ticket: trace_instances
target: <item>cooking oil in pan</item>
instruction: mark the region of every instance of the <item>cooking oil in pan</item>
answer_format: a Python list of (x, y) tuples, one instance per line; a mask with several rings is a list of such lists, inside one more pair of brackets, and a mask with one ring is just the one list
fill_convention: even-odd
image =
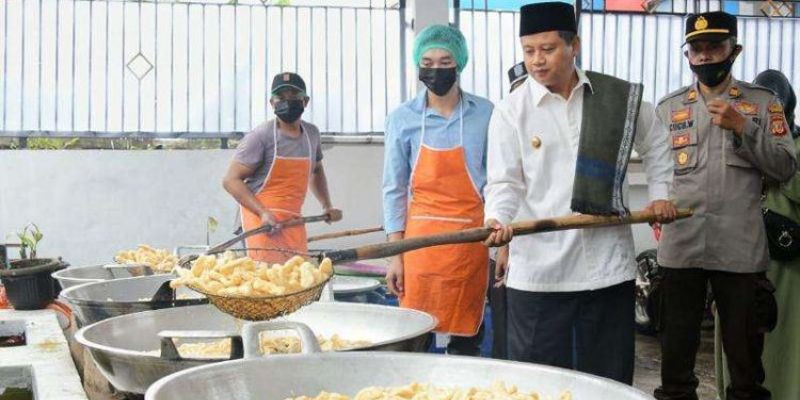
[(7, 388), (0, 387), (0, 400), (34, 400), (33, 391), (28, 388), (15, 388), (11, 387)]

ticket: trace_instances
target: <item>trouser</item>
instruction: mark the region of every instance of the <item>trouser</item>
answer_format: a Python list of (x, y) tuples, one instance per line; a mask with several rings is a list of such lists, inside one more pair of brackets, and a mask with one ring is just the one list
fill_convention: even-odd
[(635, 332), (634, 299), (634, 281), (627, 281), (610, 287), (597, 290), (569, 292), (532, 292), (507, 289), (508, 323), (508, 353), (511, 360), (531, 362), (572, 369), (616, 380), (623, 383), (632, 384), (634, 367), (634, 336)]
[(506, 290), (506, 286), (494, 287), (495, 262), (491, 260), (490, 265), (490, 284), (488, 288), (488, 292), (489, 304), (491, 309), (492, 321), (492, 358), (501, 359), (508, 359), (507, 342), (507, 321)]
[(476, 335), (472, 336), (450, 336), (450, 339), (447, 345), (447, 354), (455, 355), (476, 356), (481, 356), (481, 346), (484, 336), (484, 324), (482, 323)]
[[(764, 335), (776, 310), (770, 289), (764, 273), (732, 273), (691, 268), (679, 269), (663, 267), (663, 279), (661, 284), (660, 313), (660, 333), (662, 356), (662, 386), (656, 389), (654, 395), (658, 400), (698, 400), (696, 389), (699, 383), (694, 371), (696, 355), (700, 342), (700, 326), (704, 313), (708, 283), (710, 282), (721, 326), (723, 348), (727, 357), (732, 383), (726, 388), (726, 399), (731, 400), (769, 400), (771, 393), (762, 386), (765, 376), (761, 361)], [(768, 304), (772, 297), (772, 305)]]
[[(444, 338), (448, 341), (445, 347), (446, 353), (451, 355), (476, 356), (481, 356), (481, 346), (485, 333), (484, 323), (482, 323), (479, 328), (478, 332), (472, 336), (466, 336), (444, 335), (439, 338)], [(437, 333), (429, 333), (425, 346), (429, 351), (435, 351), (436, 348), (444, 345), (437, 343)]]

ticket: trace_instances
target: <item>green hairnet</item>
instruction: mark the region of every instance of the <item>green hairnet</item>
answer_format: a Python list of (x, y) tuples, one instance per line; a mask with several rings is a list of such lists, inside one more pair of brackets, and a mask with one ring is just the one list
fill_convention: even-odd
[(458, 72), (461, 72), (465, 67), (468, 61), (468, 51), (465, 39), (462, 33), (457, 29), (444, 25), (431, 25), (422, 30), (415, 39), (413, 56), (417, 67), (419, 67), (424, 53), (431, 49), (442, 49), (448, 51), (453, 57), (457, 65)]

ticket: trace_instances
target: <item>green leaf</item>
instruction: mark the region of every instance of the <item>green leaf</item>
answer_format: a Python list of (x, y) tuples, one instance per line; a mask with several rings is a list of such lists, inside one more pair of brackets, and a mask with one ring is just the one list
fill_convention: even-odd
[(208, 217), (207, 226), (207, 228), (210, 233), (214, 233), (218, 228), (219, 223), (218, 222), (214, 217)]
[(79, 137), (75, 137), (64, 144), (63, 148), (65, 149), (69, 149), (74, 147), (78, 143), (80, 139)]
[(36, 245), (35, 244), (31, 238), (26, 236), (25, 236), (21, 238), (21, 240), (24, 246), (32, 248)]

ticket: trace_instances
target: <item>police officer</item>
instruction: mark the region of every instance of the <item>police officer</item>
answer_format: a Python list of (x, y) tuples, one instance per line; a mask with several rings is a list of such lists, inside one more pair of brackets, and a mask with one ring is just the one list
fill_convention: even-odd
[(670, 129), (668, 138), (674, 162), (674, 180), (669, 196), (678, 206), (694, 208), (694, 217), (665, 226), (658, 250), (658, 262), (664, 269), (663, 292), (661, 307), (662, 385), (654, 391), (657, 399), (696, 399), (697, 378), (694, 374), (695, 358), (700, 340), (700, 325), (703, 315), (707, 284), (711, 285), (716, 302), (731, 379), (726, 391), (728, 400), (753, 399), (770, 399), (770, 393), (762, 385), (765, 376), (761, 361), (764, 333), (774, 324), (775, 310), (770, 284), (765, 275), (768, 259), (765, 231), (760, 210), (762, 177), (782, 182), (792, 178), (797, 166), (791, 135), (780, 103), (769, 90), (734, 79), (729, 71), (742, 48), (737, 42), (737, 18), (722, 11), (690, 15), (686, 23), (686, 56), (697, 79), (696, 83), (666, 96), (657, 107), (658, 118)]

